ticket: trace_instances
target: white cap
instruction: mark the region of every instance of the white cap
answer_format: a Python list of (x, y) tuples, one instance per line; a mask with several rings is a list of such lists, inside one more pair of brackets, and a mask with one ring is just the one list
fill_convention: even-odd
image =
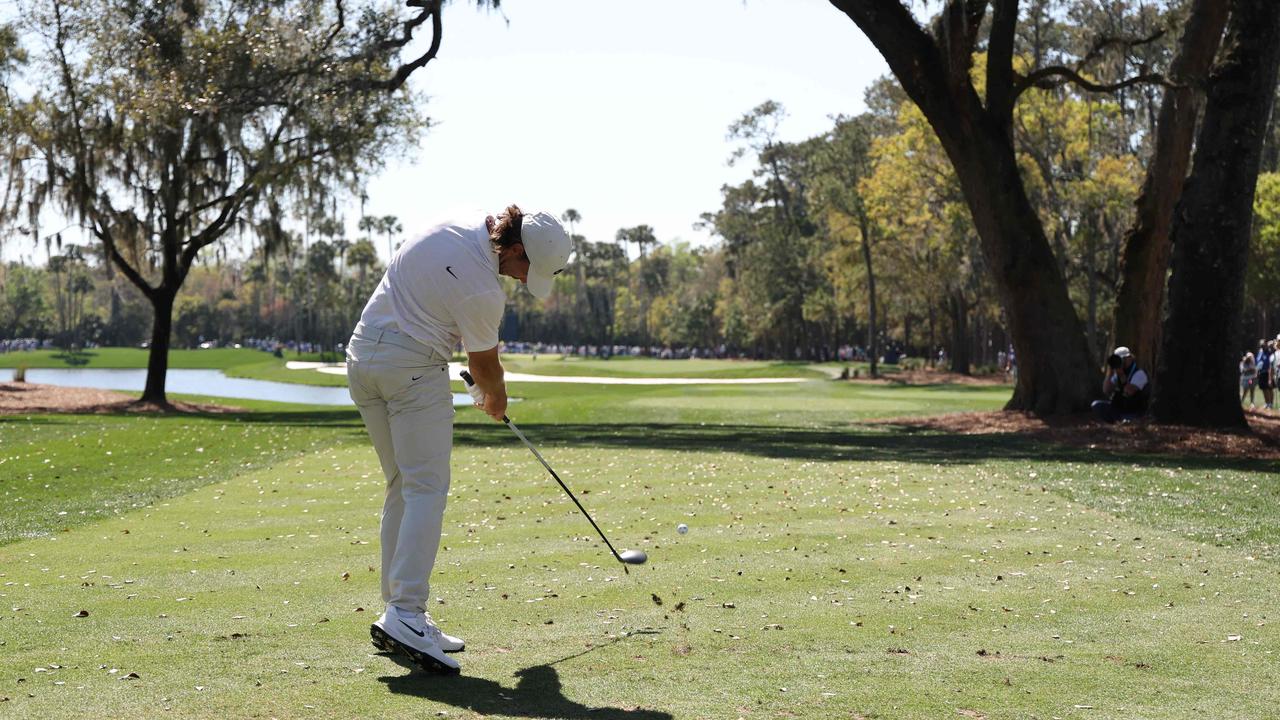
[(530, 263), (526, 285), (531, 294), (540, 299), (548, 296), (551, 290), (554, 275), (558, 274), (566, 267), (572, 248), (571, 240), (560, 222), (551, 213), (539, 212), (532, 215), (524, 214), (521, 230), (521, 240)]
[(1121, 358), (1130, 357), (1132, 353), (1128, 347), (1124, 346), (1120, 346), (1115, 348), (1113, 354)]

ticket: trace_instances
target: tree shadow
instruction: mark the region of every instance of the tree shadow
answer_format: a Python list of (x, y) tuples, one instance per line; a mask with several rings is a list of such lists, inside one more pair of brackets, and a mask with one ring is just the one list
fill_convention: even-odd
[(76, 351), (69, 350), (53, 354), (50, 357), (54, 359), (63, 361), (66, 365), (74, 367), (84, 366), (88, 364), (92, 358), (99, 354), (91, 351)]
[[(903, 425), (851, 425), (844, 427), (818, 428), (776, 427), (747, 425), (635, 424), (528, 424), (520, 427), (535, 445), (713, 452), (725, 451), (772, 458), (823, 461), (887, 461), (953, 465), (973, 464), (994, 460), (1099, 464), (1129, 463), (1153, 467), (1223, 469), (1254, 471), (1269, 469), (1273, 464), (1267, 460), (1207, 455), (1165, 455), (1073, 446), (1028, 435), (1001, 433), (967, 435)], [(457, 425), (455, 431), (456, 446), (492, 446), (516, 442), (506, 426), (495, 424)]]
[(482, 716), (498, 715), (534, 718), (574, 720), (672, 720), (673, 716), (665, 711), (639, 708), (590, 707), (565, 697), (563, 687), (554, 665), (617, 642), (620, 638), (615, 638), (609, 642), (552, 662), (527, 667), (514, 673), (517, 681), (514, 687), (507, 687), (496, 681), (470, 676), (444, 677), (423, 673), (399, 655), (382, 654), (412, 672), (399, 676), (384, 676), (379, 678), (391, 692), (420, 698), (469, 710)]

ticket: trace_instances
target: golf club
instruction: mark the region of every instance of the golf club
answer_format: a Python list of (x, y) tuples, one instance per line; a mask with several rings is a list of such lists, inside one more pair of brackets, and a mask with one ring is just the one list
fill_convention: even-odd
[[(647, 556), (643, 551), (635, 550), (625, 550), (620, 553), (616, 550), (586, 510), (554, 470), (545, 460), (535, 447), (509, 418), (504, 415), (502, 420), (512, 431), (531, 451), (585, 516), (619, 562), (624, 563), (624, 572), (630, 573), (625, 566), (629, 564), (644, 564), (647, 560)], [(477, 398), (476, 388), (473, 377), (467, 370), (462, 370), (460, 374), (469, 392), (473, 398)]]

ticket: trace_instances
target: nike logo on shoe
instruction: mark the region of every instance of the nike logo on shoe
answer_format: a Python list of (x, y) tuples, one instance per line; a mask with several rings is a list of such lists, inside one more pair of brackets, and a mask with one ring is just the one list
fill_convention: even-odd
[(452, 270), (451, 266), (446, 266), (446, 271), (452, 276), (456, 279), (458, 279), (458, 277)]
[(411, 626), (402, 620), (398, 621), (412, 632), (419, 637), (425, 637), (425, 631), (419, 631), (415, 629)]

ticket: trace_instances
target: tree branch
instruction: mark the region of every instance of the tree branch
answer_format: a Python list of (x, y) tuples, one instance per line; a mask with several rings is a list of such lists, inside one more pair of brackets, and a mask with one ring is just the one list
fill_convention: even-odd
[(945, 52), (947, 60), (947, 74), (949, 82), (953, 87), (962, 87), (970, 82), (969, 73), (972, 66), (972, 59), (982, 15), (985, 11), (986, 1), (964, 0), (950, 0), (935, 21), (933, 32), (934, 39), (938, 47)]
[(948, 90), (946, 78), (940, 71), (944, 64), (937, 46), (932, 39), (916, 21), (910, 11), (897, 0), (830, 0), (833, 6), (847, 15), (862, 31), (882, 55), (908, 95), (927, 114), (944, 112), (948, 105)]
[(1090, 50), (1080, 60), (1076, 67), (1083, 67), (1098, 57), (1106, 50), (1112, 47), (1122, 47), (1126, 49), (1131, 49), (1152, 43), (1162, 38), (1167, 32), (1167, 28), (1161, 28), (1147, 38), (1141, 38), (1110, 36), (1104, 36), (1098, 39)]
[(136, 269), (131, 266), (118, 250), (114, 237), (108, 229), (106, 224), (95, 214), (91, 227), (92, 233), (101, 240), (109, 258), (134, 285), (149, 299), (153, 298), (156, 290)]
[(379, 51), (393, 50), (404, 47), (412, 40), (414, 31), (430, 17), (432, 24), (432, 39), (428, 51), (411, 62), (402, 64), (389, 79), (364, 81), (363, 86), (370, 88), (394, 91), (401, 87), (411, 74), (436, 57), (442, 41), (442, 0), (409, 0), (408, 5), (412, 7), (422, 7), (421, 12), (415, 17), (403, 23), (401, 37), (395, 40), (385, 41), (378, 46)]
[[(1062, 66), (1049, 66), (1038, 70), (1028, 75), (1019, 77), (1013, 97), (1015, 101), (1024, 92), (1032, 86), (1044, 89), (1054, 89), (1070, 83), (1090, 92), (1101, 93), (1108, 93), (1141, 84), (1157, 84), (1172, 88), (1177, 86), (1159, 73), (1144, 73), (1113, 83), (1104, 84), (1096, 83), (1085, 78), (1076, 70)], [(1056, 82), (1052, 81), (1055, 76), (1062, 79)]]
[(1014, 71), (1012, 66), (1018, 11), (1018, 0), (996, 0), (990, 33), (987, 74), (987, 106), (991, 117), (1001, 123), (1007, 132), (1012, 119), (1012, 111), (1016, 95), (1014, 85)]

